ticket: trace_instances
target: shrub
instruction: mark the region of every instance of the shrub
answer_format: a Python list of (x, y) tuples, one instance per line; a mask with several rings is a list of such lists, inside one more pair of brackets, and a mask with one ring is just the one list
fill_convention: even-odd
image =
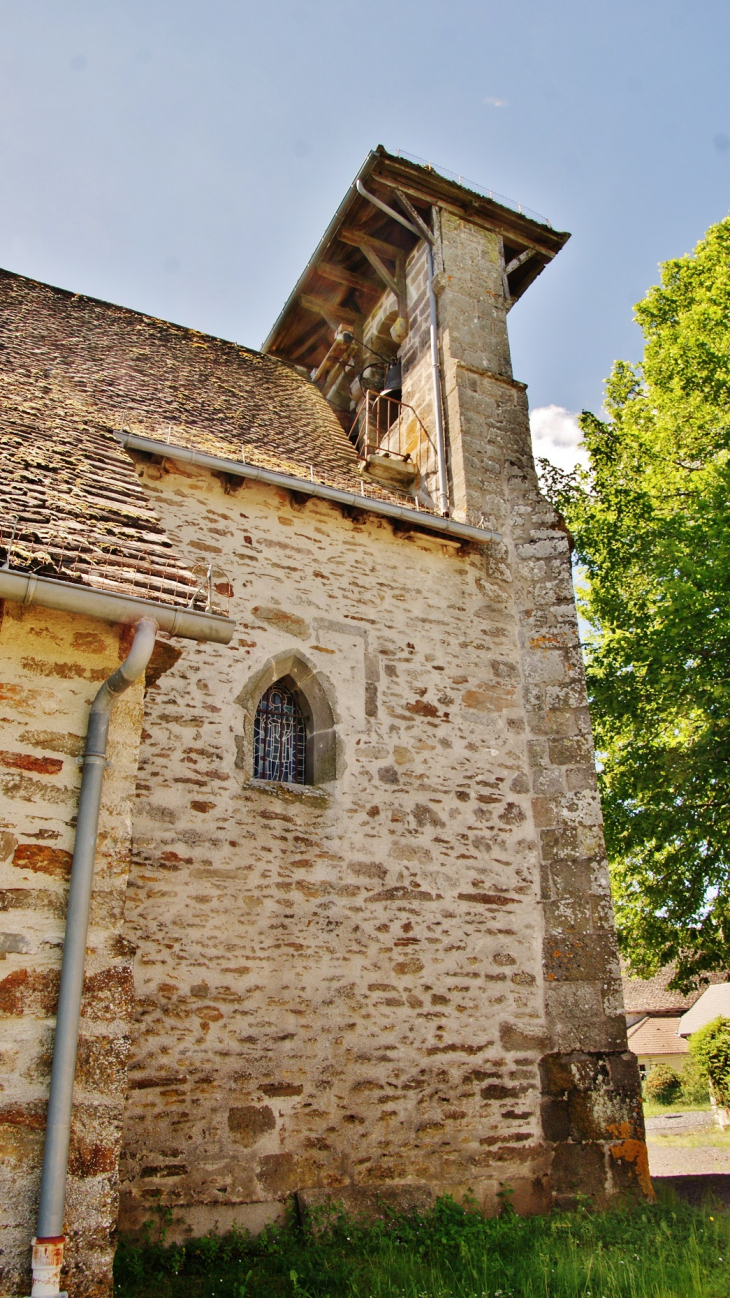
[(689, 1104), (706, 1104), (709, 1100), (709, 1093), (707, 1080), (700, 1071), (694, 1056), (688, 1055), (685, 1060), (681, 1074), (681, 1099)]
[(718, 1103), (724, 1107), (730, 1107), (730, 1019), (719, 1016), (690, 1036), (689, 1041), (690, 1050), (701, 1076), (707, 1080)]
[(676, 1071), (666, 1064), (657, 1064), (649, 1071), (644, 1086), (646, 1098), (660, 1104), (669, 1105), (679, 1098), (681, 1092), (682, 1080)]

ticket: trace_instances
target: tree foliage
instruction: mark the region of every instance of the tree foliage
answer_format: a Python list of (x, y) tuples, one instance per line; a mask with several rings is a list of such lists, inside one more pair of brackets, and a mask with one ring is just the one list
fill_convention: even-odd
[(715, 1098), (722, 1107), (730, 1107), (730, 1019), (719, 1016), (691, 1035), (689, 1039), (690, 1050), (700, 1073), (711, 1085)]
[(644, 1091), (647, 1098), (660, 1104), (669, 1105), (680, 1098), (682, 1087), (682, 1080), (678, 1073), (668, 1065), (661, 1063), (652, 1067), (648, 1073), (644, 1086)]
[(616, 363), (607, 384), (605, 421), (585, 411), (580, 423), (591, 469), (567, 476), (553, 470), (545, 487), (571, 528), (588, 581), (582, 611), (592, 629), (587, 648), (588, 680), (620, 942), (635, 971), (647, 976), (669, 962), (676, 965), (674, 985), (688, 987), (700, 971), (730, 967), (730, 537), (727, 524), (730, 493), (730, 218), (711, 228), (692, 254), (663, 264), (660, 285), (652, 288), (635, 311), (646, 342), (642, 364)]

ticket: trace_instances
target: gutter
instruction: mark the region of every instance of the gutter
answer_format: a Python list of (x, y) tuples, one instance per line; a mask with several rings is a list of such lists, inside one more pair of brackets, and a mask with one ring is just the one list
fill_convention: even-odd
[(116, 436), (123, 447), (197, 466), (316, 497), (404, 522), (415, 528), (465, 541), (485, 544), (503, 539), (499, 533), (375, 498), (361, 495), (307, 479), (262, 468), (236, 460), (214, 455), (139, 435), (117, 432)]
[(135, 625), (134, 639), (125, 660), (101, 685), (91, 706), (86, 737), (64, 938), (61, 974), (46, 1125), (36, 1236), (32, 1242), (32, 1298), (59, 1298), (65, 1239), (63, 1235), (73, 1097), (87, 940), (104, 773), (107, 766), (107, 742), (112, 711), (117, 698), (141, 678), (153, 654), (158, 628), (192, 640), (228, 644), (236, 624), (233, 620), (77, 586), (60, 580), (0, 570), (0, 598), (94, 617), (107, 622)]
[(34, 605), (87, 616), (106, 622), (134, 625), (143, 617), (153, 617), (159, 629), (183, 638), (225, 644), (230, 642), (235, 626), (234, 620), (219, 615), (203, 613), (93, 588), (75, 585), (70, 582), (42, 576), (0, 569), (0, 599), (7, 599), (25, 605)]

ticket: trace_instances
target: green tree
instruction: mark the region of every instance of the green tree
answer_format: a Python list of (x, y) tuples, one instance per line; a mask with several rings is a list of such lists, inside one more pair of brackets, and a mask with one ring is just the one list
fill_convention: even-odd
[(689, 1039), (689, 1047), (700, 1073), (711, 1085), (715, 1098), (722, 1107), (730, 1107), (730, 1019), (719, 1016), (691, 1035)]
[(730, 492), (730, 217), (711, 228), (692, 254), (661, 265), (661, 285), (651, 289), (635, 311), (646, 342), (642, 364), (616, 363), (606, 387), (606, 421), (584, 411), (580, 423), (591, 464), (587, 473), (546, 472), (546, 490), (569, 523), (587, 579), (582, 611), (592, 629), (587, 647), (588, 681), (620, 943), (637, 973), (648, 975), (670, 961), (676, 964), (675, 986), (687, 986), (700, 971), (730, 968), (730, 537), (727, 524)]
[(649, 1071), (644, 1084), (644, 1091), (647, 1099), (665, 1105), (670, 1105), (680, 1098), (682, 1086), (682, 1080), (678, 1073), (668, 1065), (660, 1063), (652, 1067)]

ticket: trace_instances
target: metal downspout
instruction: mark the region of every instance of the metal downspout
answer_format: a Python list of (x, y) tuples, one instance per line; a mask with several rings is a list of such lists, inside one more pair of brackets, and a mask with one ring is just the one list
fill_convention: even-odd
[(434, 410), (435, 412), (438, 474), (438, 502), (440, 514), (448, 517), (449, 511), (444, 429), (443, 424), (442, 397), (439, 356), (438, 351), (438, 324), (436, 299), (433, 286), (434, 276), (433, 244), (427, 242), (427, 270), (430, 325), (430, 343)]
[(427, 253), (427, 272), (430, 326), (430, 343), (434, 414), (435, 418), (438, 479), (438, 508), (442, 516), (449, 516), (449, 508), (440, 368), (438, 349), (438, 324), (436, 299), (433, 287), (434, 276), (433, 237), (426, 228), (420, 229), (369, 192), (358, 177), (355, 188), (359, 194), (398, 222), (426, 243)]
[(47, 1119), (36, 1238), (33, 1242), (32, 1272), (33, 1276), (32, 1298), (49, 1298), (60, 1293), (60, 1276), (64, 1243), (63, 1230), (72, 1105), (86, 948), (93, 880), (93, 873), (110, 719), (115, 700), (143, 674), (154, 648), (158, 623), (146, 616), (138, 622), (130, 651), (122, 664), (103, 682), (92, 704), (86, 738), (68, 904)]

